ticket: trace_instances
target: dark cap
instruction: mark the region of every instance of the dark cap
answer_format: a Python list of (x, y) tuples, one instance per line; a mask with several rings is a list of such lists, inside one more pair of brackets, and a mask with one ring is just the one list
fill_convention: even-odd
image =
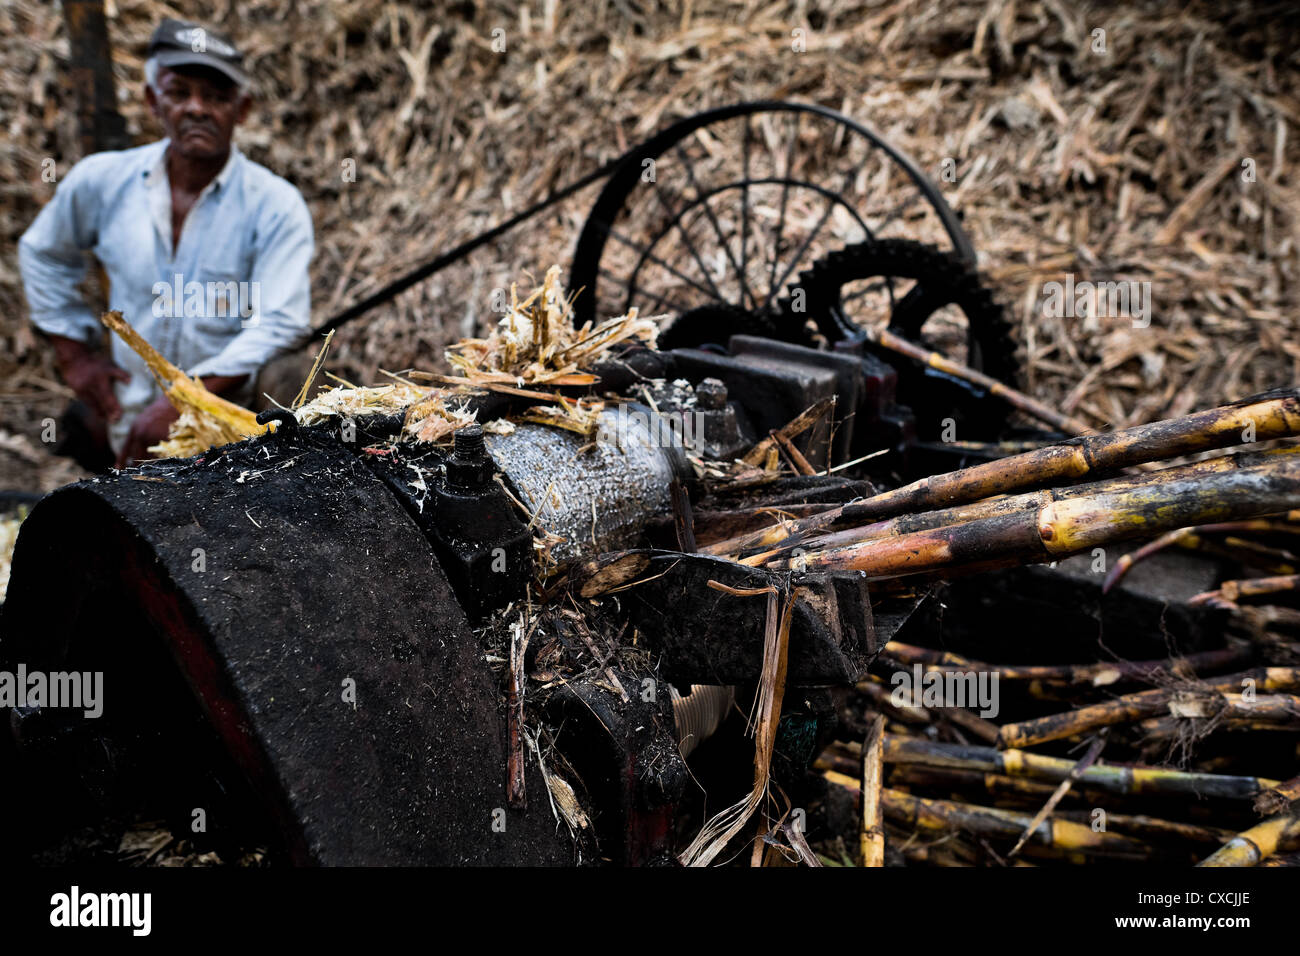
[(243, 56), (227, 35), (191, 22), (169, 18), (163, 20), (152, 35), (146, 57), (155, 58), (160, 66), (201, 65), (216, 69), (239, 85), (246, 85), (249, 79), (242, 69)]

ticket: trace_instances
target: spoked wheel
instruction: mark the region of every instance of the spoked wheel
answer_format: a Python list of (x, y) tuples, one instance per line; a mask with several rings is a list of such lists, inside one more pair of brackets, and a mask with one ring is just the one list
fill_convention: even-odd
[(973, 251), (955, 215), (916, 164), (870, 129), (840, 113), (814, 105), (771, 101), (735, 105), (702, 113), (680, 121), (628, 153), (603, 189), (580, 235), (571, 272), (571, 289), (581, 290), (575, 305), (578, 321), (620, 314), (635, 306), (644, 315), (664, 315), (665, 341), (675, 346), (725, 342), (724, 334), (735, 334), (739, 312), (744, 330), (799, 342), (809, 335), (800, 317), (778, 307), (777, 298), (795, 274), (835, 249), (892, 235), (922, 239), (973, 262)]
[[(803, 272), (781, 301), (783, 309), (798, 314), (801, 301), (809, 323), (828, 341), (862, 340), (866, 329), (883, 329), (1008, 384), (1016, 385), (1018, 369), (1010, 324), (1003, 309), (970, 262), (952, 252), (905, 239), (884, 239), (838, 249)], [(881, 350), (880, 355), (899, 369), (898, 400), (914, 409), (922, 438), (941, 439), (948, 418), (957, 439), (989, 440), (995, 437), (1006, 422), (1006, 408), (999, 401), (987, 399), (981, 391), (894, 352)]]

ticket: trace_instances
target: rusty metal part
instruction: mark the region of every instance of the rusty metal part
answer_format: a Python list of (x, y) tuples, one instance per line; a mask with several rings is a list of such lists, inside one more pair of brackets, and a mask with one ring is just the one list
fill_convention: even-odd
[(708, 684), (731, 685), (754, 681), (762, 668), (765, 615), (760, 602), (740, 600), (709, 585), (711, 581), (732, 589), (753, 589), (792, 583), (799, 591), (790, 629), (788, 679), (793, 686), (847, 685), (855, 682), (889, 637), (875, 633), (864, 577), (854, 574), (812, 574), (787, 576), (704, 555), (689, 555), (673, 552), (644, 552), (651, 560), (638, 579), (616, 594), (629, 617), (659, 657), (660, 674), (676, 685)]

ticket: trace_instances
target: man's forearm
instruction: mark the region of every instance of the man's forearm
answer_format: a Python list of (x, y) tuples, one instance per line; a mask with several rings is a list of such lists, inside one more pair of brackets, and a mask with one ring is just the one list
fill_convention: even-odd
[(207, 390), (218, 395), (223, 395), (238, 388), (248, 381), (248, 375), (207, 375), (200, 378)]
[(46, 332), (55, 352), (56, 362), (59, 368), (63, 369), (90, 354), (93, 350), (89, 344), (82, 340)]
[[(48, 334), (56, 355), (56, 360), (60, 368), (65, 368), (95, 351), (89, 344), (78, 339), (52, 334)], [(248, 379), (248, 375), (210, 375), (201, 377), (205, 387), (214, 394), (222, 395), (243, 385)]]

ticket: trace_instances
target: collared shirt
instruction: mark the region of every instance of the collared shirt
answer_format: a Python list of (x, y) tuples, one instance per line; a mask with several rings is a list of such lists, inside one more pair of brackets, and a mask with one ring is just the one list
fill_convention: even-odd
[[(45, 332), (90, 342), (104, 331), (77, 289), (86, 272), (85, 250), (94, 252), (110, 280), (110, 309), (120, 310), (127, 321), (166, 358), (191, 375), (249, 375), (249, 383), (230, 399), (248, 403), (257, 371), (281, 349), (297, 343), (310, 326), (309, 263), (313, 253), (313, 228), (308, 208), (296, 187), (245, 157), (234, 145), (222, 171), (205, 187), (186, 216), (176, 249), (172, 247), (171, 191), (165, 164), (167, 140), (128, 150), (98, 153), (84, 158), (69, 173), (19, 242), (19, 260), (32, 321)], [(132, 379), (113, 386), (124, 415), (108, 429), (112, 447), (120, 452), (135, 417), (161, 393), (145, 364), (118, 336), (112, 336), (112, 358)]]

